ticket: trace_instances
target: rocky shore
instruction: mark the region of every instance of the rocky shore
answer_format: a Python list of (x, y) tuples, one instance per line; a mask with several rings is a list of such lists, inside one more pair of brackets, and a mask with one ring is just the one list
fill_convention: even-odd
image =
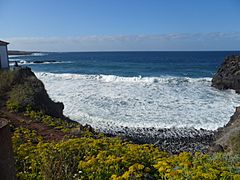
[[(216, 139), (213, 143), (212, 147), (215, 148), (216, 146), (221, 148), (225, 151), (232, 153), (240, 153), (240, 107), (236, 107), (236, 110), (234, 114), (231, 118), (229, 122), (223, 127), (219, 128), (217, 132), (215, 134), (215, 139)], [(236, 91), (236, 93), (240, 93), (240, 56), (230, 56), (226, 57), (224, 62), (220, 67), (216, 74), (214, 76), (212, 80), (212, 86), (218, 89), (223, 90), (228, 89), (232, 89)]]
[[(185, 178), (190, 179), (194, 178), (201, 179), (215, 179), (218, 177), (229, 179), (239, 178), (239, 159), (235, 158), (228, 158), (227, 153), (222, 156), (210, 155), (204, 155), (198, 152), (209, 153), (209, 149), (215, 147), (214, 151), (239, 152), (239, 141), (240, 137), (239, 128), (235, 129), (236, 127), (240, 127), (240, 109), (238, 109), (228, 124), (217, 132), (209, 131), (202, 129), (170, 128), (172, 129), (138, 128), (121, 127), (112, 132), (113, 127), (109, 126), (104, 132), (108, 137), (119, 136), (124, 140), (117, 138), (109, 138), (99, 133), (89, 125), (83, 126), (65, 117), (62, 112), (64, 106), (60, 103), (55, 103), (49, 98), (42, 82), (36, 78), (33, 72), (29, 69), (19, 69), (17, 68), (13, 71), (0, 71), (0, 121), (2, 117), (7, 120), (11, 126), (17, 179), (86, 179), (109, 179), (113, 177), (128, 177), (124, 179), (138, 178), (145, 179), (161, 179), (164, 177), (169, 177), (175, 179)], [(11, 167), (6, 170), (9, 171), (9, 177), (15, 177), (15, 169)], [(8, 149), (4, 152), (9, 152), (11, 144), (6, 144)], [(154, 144), (155, 147), (147, 145), (139, 145), (137, 144)], [(160, 149), (171, 153), (169, 154), (158, 150)], [(2, 132), (4, 133), (2, 137), (6, 136), (6, 132)], [(32, 108), (29, 111), (29, 104)], [(170, 154), (178, 154), (173, 156)], [(212, 146), (214, 141), (215, 146)], [(161, 173), (163, 169), (165, 172)]]
[[(117, 130), (113, 131), (111, 127), (102, 131), (104, 133), (108, 136), (121, 136), (124, 140), (139, 144), (153, 144), (162, 150), (175, 154), (186, 151), (189, 152), (195, 152), (199, 151), (205, 153), (212, 151), (217, 151), (228, 150), (235, 147), (229, 145), (231, 142), (233, 135), (240, 134), (240, 108), (237, 108), (236, 112), (231, 119), (229, 123), (225, 127), (221, 128), (217, 131), (212, 131), (201, 129), (198, 130), (193, 128), (181, 128), (159, 129), (153, 127), (151, 128), (137, 128), (121, 127)], [(13, 85), (20, 84), (26, 85), (26, 81), (34, 90), (33, 95), (29, 101), (36, 110), (38, 109), (49, 115), (62, 118), (69, 122), (74, 122), (63, 115), (63, 109), (64, 107), (62, 103), (55, 103), (49, 98), (42, 82), (36, 78), (33, 72), (28, 68), (23, 69), (19, 68), (15, 73), (15, 79), (13, 79)], [(226, 89), (230, 88), (240, 92), (240, 83), (237, 83), (240, 78), (240, 57), (236, 56), (231, 56), (226, 58), (226, 59), (212, 80), (212, 86), (219, 89)], [(89, 125), (87, 125), (89, 131), (95, 133), (95, 130)], [(25, 100), (23, 100), (22, 104), (25, 104)]]
[(207, 153), (211, 145), (214, 140), (214, 131), (211, 131), (202, 129), (198, 130), (193, 128), (174, 128), (166, 129), (168, 128), (163, 129), (149, 128), (133, 128), (123, 127), (118, 131), (112, 131), (109, 129), (103, 132), (109, 136), (119, 136), (124, 139), (129, 140), (137, 144), (153, 144), (157, 147), (164, 151), (168, 152), (172, 154), (177, 154), (181, 152), (200, 152)]
[[(236, 107), (236, 111), (229, 121), (226, 126), (222, 127), (215, 131), (211, 131), (203, 129), (198, 130), (193, 128), (189, 129), (183, 128), (159, 129), (153, 128), (135, 128), (121, 127), (121, 130), (115, 132), (110, 130), (111, 128), (109, 126), (109, 130), (105, 130), (105, 134), (117, 135), (132, 141), (132, 142), (141, 144), (146, 143), (154, 144), (156, 146), (165, 151), (175, 154), (185, 151), (190, 152), (197, 152), (197, 151), (205, 153), (220, 152), (225, 151), (233, 153), (240, 152), (240, 107)], [(212, 80), (212, 86), (220, 90), (232, 89), (236, 91), (236, 93), (240, 93), (240, 56), (228, 56), (218, 70), (214, 76)]]

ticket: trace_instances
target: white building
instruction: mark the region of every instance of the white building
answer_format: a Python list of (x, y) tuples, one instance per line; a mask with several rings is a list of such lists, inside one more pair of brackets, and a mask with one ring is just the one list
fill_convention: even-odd
[(10, 43), (6, 42), (0, 40), (0, 69), (4, 69), (9, 68), (9, 64), (8, 53), (7, 45)]

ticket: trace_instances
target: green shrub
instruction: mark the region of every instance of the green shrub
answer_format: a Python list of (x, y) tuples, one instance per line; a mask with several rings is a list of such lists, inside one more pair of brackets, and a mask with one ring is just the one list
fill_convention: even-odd
[(20, 108), (20, 104), (18, 102), (14, 101), (7, 101), (7, 105), (6, 103), (7, 109), (11, 112), (19, 112)]
[(0, 96), (2, 96), (6, 94), (6, 92), (8, 92), (11, 88), (11, 86), (15, 76), (15, 72), (14, 71), (0, 70)]
[(16, 129), (12, 138), (13, 146), (15, 157), (16, 164), (17, 178), (20, 179), (41, 179), (40, 169), (39, 167), (41, 166), (40, 162), (37, 158), (36, 149), (37, 151), (36, 147), (41, 141), (42, 143), (42, 137), (37, 135), (35, 131), (31, 131), (25, 128), (20, 128)]
[(33, 106), (34, 104), (34, 92), (32, 88), (26, 83), (25, 84), (21, 84), (17, 85), (14, 86), (9, 93), (9, 98), (7, 101), (7, 106), (8, 110), (12, 111), (16, 111), (16, 112), (24, 110), (27, 106)]
[(111, 138), (103, 137), (98, 139), (90, 138), (79, 138), (71, 139), (60, 142), (43, 142), (39, 136), (34, 132), (21, 128), (15, 131), (13, 138), (14, 150), (17, 168), (17, 175), (18, 179), (101, 179), (239, 179), (240, 175), (240, 168), (239, 157), (228, 156), (223, 154), (216, 154), (212, 156), (199, 153), (193, 155), (189, 153), (183, 153), (173, 156), (163, 152), (151, 145), (138, 145), (125, 142), (118, 138)]
[(56, 129), (61, 130), (65, 132), (69, 132), (72, 128), (75, 128), (80, 126), (81, 125), (75, 122), (69, 122), (60, 118), (56, 118), (48, 115), (46, 115), (42, 112), (38, 111), (34, 111), (28, 106), (25, 111), (24, 115), (31, 118), (33, 121), (37, 122), (41, 122), (48, 126), (52, 127)]
[(237, 132), (233, 134), (230, 138), (230, 146), (231, 150), (230, 151), (235, 154), (240, 154), (240, 130), (237, 131)]

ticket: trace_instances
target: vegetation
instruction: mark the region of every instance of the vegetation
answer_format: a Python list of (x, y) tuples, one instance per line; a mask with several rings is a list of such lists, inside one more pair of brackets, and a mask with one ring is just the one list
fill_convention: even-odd
[(30, 106), (34, 107), (36, 105), (35, 102), (35, 98), (38, 92), (40, 91), (41, 87), (41, 83), (39, 80), (32, 78), (30, 74), (32, 72), (30, 71), (24, 71), (24, 69), (21, 69), (13, 71), (0, 70), (0, 91), (1, 97), (2, 99), (6, 99), (6, 104), (8, 109), (11, 111), (17, 112), (22, 111), (26, 108), (24, 107)]
[(230, 149), (231, 147), (230, 151), (231, 151), (235, 154), (240, 154), (240, 131), (237, 131), (237, 132), (231, 135), (230, 140), (230, 145), (231, 143)]
[[(171, 155), (162, 151), (158, 148), (148, 144), (139, 145), (124, 141), (119, 138), (113, 137), (109, 137), (99, 134), (95, 134), (87, 129), (76, 123), (52, 116), (46, 113), (48, 109), (52, 108), (54, 104), (49, 100), (45, 93), (43, 84), (39, 81), (29, 71), (23, 72), (17, 70), (15, 71), (0, 71), (0, 107), (6, 105), (7, 109), (14, 112), (21, 112), (28, 119), (35, 123), (35, 122), (46, 125), (54, 129), (65, 132), (66, 138), (60, 141), (52, 141), (44, 139), (39, 133), (33, 130), (17, 126), (12, 127), (13, 133), (12, 140), (16, 163), (17, 179), (24, 179), (100, 179), (98, 180), (109, 179), (119, 180), (126, 179), (240, 179), (240, 165), (239, 146), (236, 145), (234, 151), (237, 152), (233, 157), (226, 154), (217, 154), (209, 155), (198, 153), (193, 154), (184, 152), (177, 155)], [(239, 144), (239, 133), (230, 139), (234, 144)], [(40, 105), (38, 100), (46, 99)], [(72, 136), (73, 132), (78, 134), (78, 136)]]
[(0, 97), (1, 99), (5, 97), (3, 96), (5, 96), (7, 91), (8, 93), (11, 88), (12, 83), (15, 76), (15, 72), (6, 71), (2, 70), (0, 70)]
[(222, 154), (216, 154), (212, 156), (199, 153), (194, 154), (184, 153), (172, 156), (158, 149), (151, 145), (138, 145), (125, 142), (118, 138), (114, 138), (102, 137), (98, 139), (83, 137), (85, 138), (74, 138), (59, 142), (43, 142), (42, 138), (33, 131), (22, 128), (17, 128), (12, 138), (14, 147), (17, 169), (17, 177), (20, 179), (104, 179), (240, 179), (240, 156), (229, 156)]
[(30, 106), (27, 106), (26, 111), (24, 113), (25, 116), (30, 117), (33, 121), (37, 122), (41, 122), (53, 128), (61, 130), (64, 132), (69, 132), (72, 128), (76, 128), (79, 127), (80, 129), (80, 124), (73, 122), (62, 120), (61, 118), (57, 118), (47, 115), (42, 112), (37, 112), (33, 110), (32, 109)]

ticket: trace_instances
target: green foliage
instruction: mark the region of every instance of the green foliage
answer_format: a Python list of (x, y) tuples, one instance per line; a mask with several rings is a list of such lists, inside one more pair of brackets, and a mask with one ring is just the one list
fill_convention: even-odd
[(33, 106), (34, 104), (34, 92), (32, 88), (30, 87), (28, 83), (24, 83), (24, 84), (15, 85), (9, 92), (9, 97), (6, 104), (8, 109), (9, 110), (15, 112), (23, 111), (27, 106)]
[(237, 131), (237, 132), (233, 134), (230, 138), (230, 145), (232, 153), (236, 154), (240, 154), (240, 130)]
[[(194, 154), (184, 153), (172, 156), (151, 145), (140, 145), (124, 142), (118, 138), (109, 138), (102, 135), (96, 135), (89, 131), (82, 129), (80, 125), (57, 118), (46, 115), (40, 111), (33, 111), (31, 107), (38, 108), (44, 111), (53, 104), (46, 106), (45, 101), (40, 105), (35, 104), (41, 98), (44, 91), (44, 87), (32, 74), (29, 70), (23, 71), (0, 71), (0, 103), (6, 101), (7, 108), (12, 111), (25, 111), (25, 116), (30, 117), (33, 121), (43, 123), (51, 127), (67, 132), (81, 133), (82, 138), (66, 139), (60, 142), (44, 142), (42, 137), (38, 136), (36, 132), (23, 128), (16, 128), (12, 138), (16, 163), (17, 179), (101, 179), (194, 179), (240, 179), (240, 156), (228, 156), (224, 154), (206, 155), (199, 153)], [(232, 146), (234, 152), (240, 153), (239, 144), (240, 135), (237, 134), (231, 138)]]
[(14, 71), (0, 70), (0, 97), (6, 94), (6, 92), (8, 92), (11, 87), (13, 81), (15, 76), (15, 72)]
[(238, 161), (230, 161), (230, 157), (222, 154), (216, 154), (212, 156), (204, 154), (198, 153), (192, 154), (185, 152), (178, 155), (172, 156), (166, 158), (159, 159), (158, 163), (154, 167), (158, 169), (161, 178), (166, 179), (170, 179), (174, 176), (174, 179), (187, 179), (190, 177), (193, 179), (218, 179), (221, 177), (224, 179), (232, 179), (236, 174), (240, 173), (240, 169)]
[(41, 165), (39, 160), (35, 158), (36, 156), (36, 146), (42, 142), (42, 137), (38, 136), (37, 136), (35, 131), (31, 131), (25, 128), (17, 128), (14, 133), (12, 137), (13, 148), (14, 150), (15, 155), (16, 167), (17, 175), (18, 179), (41, 179), (42, 176), (40, 174), (40, 168), (39, 168)]
[(8, 102), (6, 102), (7, 107), (10, 111), (14, 111), (16, 112), (22, 110), (28, 105), (33, 106), (34, 102), (35, 94), (38, 89), (35, 87), (39, 86), (39, 81), (35, 79), (35, 80), (29, 76), (24, 74), (23, 72), (19, 72), (22, 70), (13, 70), (15, 71), (9, 70), (0, 70), (0, 98), (4, 99)]
[(18, 111), (21, 109), (23, 110), (26, 107), (30, 105), (31, 106), (33, 105), (34, 99), (34, 94), (33, 90), (29, 85), (28, 83), (24, 83), (24, 84), (14, 86), (10, 92), (8, 101), (7, 102), (7, 107), (9, 110), (13, 110)]
[(6, 103), (7, 109), (11, 112), (19, 112), (20, 108), (20, 104), (18, 102), (14, 101), (7, 101), (7, 105)]
[(29, 107), (31, 106), (27, 106), (26, 110), (25, 111), (24, 115), (31, 118), (32, 120), (36, 122), (40, 122), (44, 123), (44, 124), (54, 128), (57, 129), (61, 130), (65, 132), (69, 132), (72, 128), (77, 128), (75, 127), (81, 126), (77, 123), (73, 122), (69, 122), (61, 119), (62, 118), (57, 118), (50, 116), (38, 111), (39, 112), (34, 111)]
[(102, 137), (98, 139), (91, 138), (79, 138), (71, 139), (60, 142), (43, 142), (39, 136), (34, 132), (21, 128), (15, 131), (13, 138), (14, 149), (17, 167), (17, 175), (19, 179), (106, 179), (238, 179), (240, 176), (240, 167), (239, 158), (227, 156), (223, 154), (217, 154), (212, 156), (199, 153), (193, 155), (189, 153), (183, 153), (172, 156), (163, 152), (151, 145), (140, 145), (124, 142), (118, 138), (112, 138)]

